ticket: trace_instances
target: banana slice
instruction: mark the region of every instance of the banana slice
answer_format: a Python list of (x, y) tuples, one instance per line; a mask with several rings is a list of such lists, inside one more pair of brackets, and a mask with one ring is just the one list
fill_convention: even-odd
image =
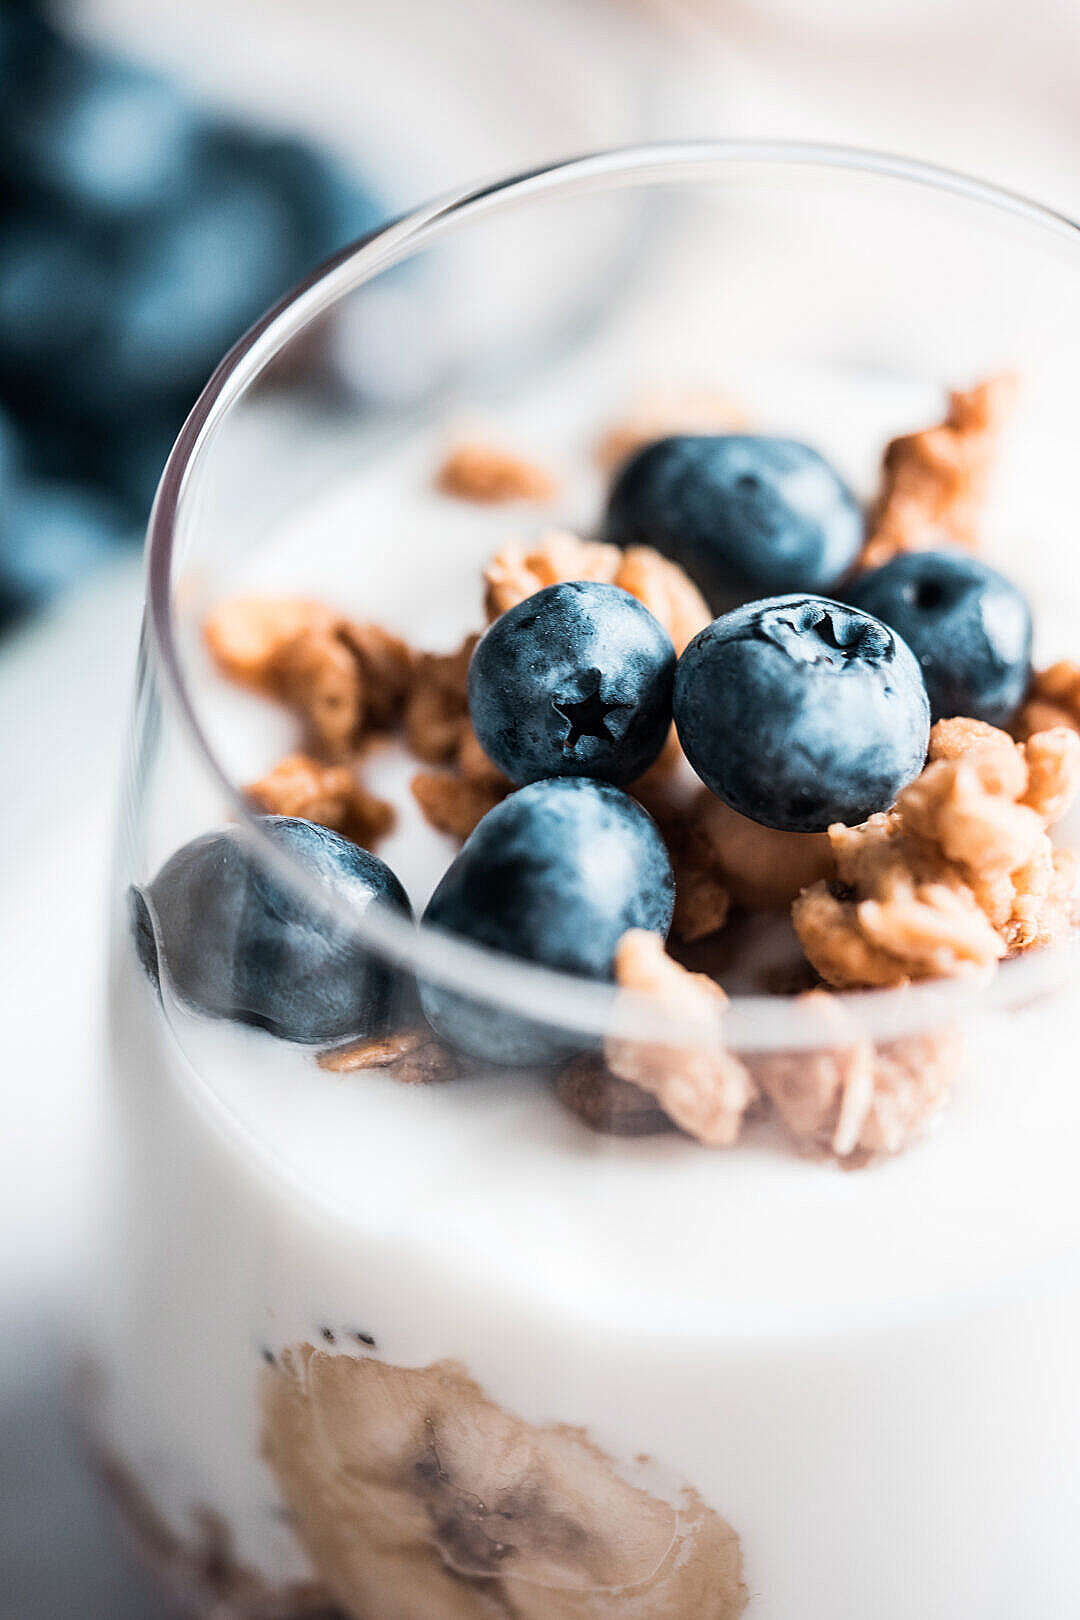
[(739, 1541), (731, 1527), (687, 1488), (674, 1504), (631, 1483), (579, 1429), (532, 1426), (492, 1403), (458, 1365), (444, 1361), (419, 1370), (302, 1347), (284, 1353), (263, 1378), (263, 1446), (316, 1569), (353, 1620), (735, 1620), (746, 1606)]

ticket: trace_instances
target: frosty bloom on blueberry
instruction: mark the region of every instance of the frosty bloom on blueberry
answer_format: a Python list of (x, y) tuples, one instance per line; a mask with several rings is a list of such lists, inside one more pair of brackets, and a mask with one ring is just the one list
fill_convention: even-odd
[[(593, 980), (611, 980), (617, 943), (629, 929), (640, 928), (666, 936), (674, 908), (674, 881), (667, 849), (653, 820), (637, 802), (607, 783), (580, 778), (561, 778), (532, 784), (511, 795), (483, 818), (439, 883), (423, 917), (425, 923), (526, 962)], [(582, 1043), (516, 1014), (505, 1012), (432, 983), (420, 982), (422, 1005), (431, 1024), (448, 1043), (480, 1059), (517, 1065), (552, 1061), (579, 1048)]]
[(835, 822), (856, 824), (888, 806), (921, 769), (927, 752), (930, 718), (928, 699), (918, 662), (902, 640), (872, 616), (817, 596), (787, 596), (751, 603), (713, 622), (687, 647), (676, 672), (674, 710), (679, 739), (691, 764), (709, 788), (736, 811), (767, 826), (798, 832), (819, 832)]
[(575, 582), (551, 585), (524, 599), (497, 619), (478, 644), (468, 672), (470, 718), (485, 752), (511, 780), (522, 784), (558, 776), (580, 776), (624, 784), (643, 774), (658, 756), (670, 729), (675, 653), (670, 636), (643, 604), (623, 589), (607, 583)]
[(685, 568), (705, 594), (715, 612), (730, 604), (734, 595), (827, 590), (853, 564), (862, 543), (864, 524), (858, 501), (831, 466), (809, 446), (786, 438), (740, 435), (684, 435), (658, 440), (633, 456), (616, 479), (608, 501), (604, 538), (619, 545), (648, 544)]
[[(258, 1026), (286, 1040), (310, 1044), (383, 1034), (394, 1010), (394, 972), (351, 932), (274, 878), (237, 827), (203, 834), (174, 853), (143, 892), (131, 891), (136, 948), (146, 970), (157, 980), (163, 967), (173, 992), (204, 1014)], [(359, 917), (375, 903), (411, 917), (406, 891), (383, 861), (327, 828), (294, 817), (258, 817), (263, 832), (327, 891), (327, 902)]]
[(931, 706), (932, 721), (964, 715), (999, 727), (1006, 726), (1025, 697), (1031, 678), (1032, 619), (1027, 600), (1010, 581), (978, 559), (960, 552), (916, 552), (902, 555), (856, 581), (847, 594), (853, 604), (881, 619), (904, 638), (921, 665)]

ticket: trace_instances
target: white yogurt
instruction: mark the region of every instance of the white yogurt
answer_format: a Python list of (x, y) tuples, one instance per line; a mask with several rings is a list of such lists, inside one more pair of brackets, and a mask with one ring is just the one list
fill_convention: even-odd
[[(328, 1075), (306, 1050), (171, 1007), (168, 1025), (120, 927), (113, 969), (110, 1065), (115, 1083), (124, 1252), (109, 1305), (109, 1440), (181, 1535), (199, 1505), (220, 1511), (234, 1531), (237, 1558), (274, 1582), (309, 1571), (259, 1453), (256, 1385), (265, 1353), (331, 1333), (336, 1350), (412, 1366), (459, 1359), (495, 1401), (531, 1422), (577, 1424), (622, 1463), (645, 1453), (695, 1487), (741, 1536), (752, 1620), (1067, 1619), (1080, 1586), (1080, 1412), (1072, 1347), (1080, 1334), (1080, 1095), (1071, 1058), (1079, 999), (1070, 995), (979, 1024), (958, 1096), (933, 1138), (896, 1160), (856, 1174), (798, 1155), (772, 1125), (751, 1126), (736, 1150), (717, 1153), (675, 1136), (625, 1142), (594, 1136), (556, 1104), (545, 1081), (522, 1075), (475, 1076), (434, 1088), (402, 1088), (379, 1074)], [(421, 645), (448, 646), (480, 620), (479, 563), (511, 532), (536, 528), (536, 518), (456, 504), (430, 492), (443, 431), (412, 440), (289, 519), (232, 587), (321, 596), (357, 615), (399, 626)], [(864, 488), (889, 434), (933, 417), (941, 402), (926, 390), (819, 376), (756, 379), (744, 392), (764, 427), (807, 435)], [(558, 521), (588, 526), (601, 496), (580, 448), (618, 407), (562, 376), (500, 428), (569, 478)], [(259, 775), (296, 740), (287, 715), (225, 685), (193, 652), (196, 692), (213, 742), (238, 781)], [(380, 849), (421, 906), (453, 850), (409, 807), (403, 762), (391, 753), (373, 767), (372, 784), (396, 783), (402, 824)], [(152, 791), (146, 870), (224, 815), (210, 791), (177, 793), (167, 772)], [(1026, 489), (1047, 446), (1040, 437), (1016, 452)], [(1009, 493), (997, 508), (1008, 533)]]

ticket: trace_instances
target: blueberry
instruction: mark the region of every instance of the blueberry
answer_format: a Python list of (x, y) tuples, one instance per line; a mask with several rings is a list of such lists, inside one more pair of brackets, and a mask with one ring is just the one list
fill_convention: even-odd
[(102, 363), (114, 381), (117, 404), (128, 391), (157, 399), (184, 394), (189, 404), (218, 362), (254, 319), (287, 285), (289, 218), (278, 199), (257, 187), (214, 189), (162, 224), (158, 235), (138, 246), (117, 307), (117, 321)]
[(44, 13), (45, 8), (31, 0), (5, 0), (0, 7), (0, 103), (8, 116), (0, 126), (0, 153), (7, 138), (11, 120), (11, 109), (24, 99), (36, 96), (51, 63), (70, 48)]
[(750, 603), (715, 621), (695, 638), (682, 656), (676, 673), (674, 709), (679, 738), (690, 762), (707, 786), (733, 809), (766, 826), (797, 832), (817, 832), (838, 821), (852, 825), (887, 807), (922, 768), (928, 744), (929, 704), (918, 662), (903, 641), (874, 617), (824, 598), (794, 595)]
[(66, 482), (14, 478), (0, 510), (0, 619), (7, 619), (44, 604), (49, 598), (112, 558), (131, 535), (123, 509), (104, 493)]
[(303, 140), (281, 134), (262, 134), (245, 130), (233, 136), (242, 145), (247, 162), (288, 201), (294, 220), (294, 261), (291, 280), (300, 277), (328, 255), (374, 228), (386, 215), (381, 205), (335, 157)]
[(185, 411), (181, 408), (170, 414), (159, 414), (155, 411), (144, 412), (141, 419), (131, 416), (117, 424), (109, 449), (107, 468), (111, 485), (127, 503), (139, 522), (144, 526), (169, 453), (183, 423)]
[(182, 193), (146, 227), (130, 231), (110, 325), (96, 364), (106, 408), (119, 411), (132, 396), (171, 405), (179, 399), (186, 410), (219, 360), (252, 323), (358, 225), (375, 217), (375, 205), (329, 160), (297, 141), (265, 137), (226, 123), (204, 130)]
[(11, 184), (42, 194), (72, 213), (120, 214), (157, 206), (183, 184), (199, 125), (194, 110), (167, 79), (108, 54), (65, 43), (49, 51), (32, 81), (12, 97), (3, 146), (4, 166)]
[(264, 174), (240, 136), (229, 130), (207, 132), (181, 198), (154, 219), (153, 228), (130, 231), (111, 319), (95, 362), (95, 378), (105, 408), (119, 412), (132, 398), (153, 403), (154, 410), (181, 402), (181, 418), (216, 364), (253, 321), (289, 287), (299, 274), (295, 204), (270, 174)]
[(658, 756), (670, 728), (675, 655), (670, 636), (642, 603), (628, 593), (610, 584), (578, 582), (550, 585), (527, 598), (495, 620), (475, 650), (468, 677), (470, 713), (477, 735), (488, 756), (515, 782), (525, 783), (556, 776), (587, 776), (623, 785), (641, 775)]
[(0, 405), (0, 524), (2, 524), (15, 478), (21, 463), (23, 454), (20, 433), (14, 422)]
[[(231, 827), (202, 835), (175, 852), (144, 891), (132, 890), (132, 915), (136, 947), (145, 968), (156, 981), (162, 966), (175, 994), (204, 1014), (259, 1026), (288, 1041), (315, 1043), (383, 1034), (394, 1011), (397, 982), (393, 970), (336, 919), (278, 880), (260, 861), (240, 829)], [(336, 833), (308, 821), (274, 816), (260, 818), (264, 831), (338, 903), (360, 918), (372, 905), (385, 906), (404, 916), (412, 915), (404, 889), (384, 862)]]
[(0, 372), (11, 395), (55, 403), (57, 392), (66, 397), (78, 386), (78, 376), (105, 325), (114, 284), (103, 245), (97, 235), (69, 226), (38, 211), (6, 218), (0, 226)]
[[(674, 883), (668, 854), (656, 826), (641, 806), (610, 784), (579, 778), (561, 778), (532, 784), (511, 795), (484, 817), (442, 879), (427, 907), (424, 922), (482, 946), (549, 969), (600, 981), (612, 979), (615, 945), (626, 930), (639, 927), (666, 935), (673, 911)], [(455, 1047), (482, 1060), (520, 1065), (550, 1062), (581, 1048), (583, 1042), (551, 1027), (426, 982), (419, 987), (425, 1013), (436, 1031)]]
[(605, 537), (618, 545), (648, 544), (685, 567), (717, 611), (730, 604), (734, 594), (826, 590), (852, 565), (863, 540), (863, 520), (857, 500), (832, 467), (813, 449), (796, 441), (762, 436), (727, 435), (723, 436), (676, 436), (653, 442), (634, 455), (618, 475), (610, 495), (605, 522)]
[(1027, 600), (1011, 582), (976, 558), (957, 552), (903, 554), (856, 581), (846, 594), (852, 603), (886, 623), (906, 641), (921, 665), (934, 719), (968, 715), (999, 727), (1007, 724), (1024, 698), (1031, 674), (1032, 620)]
[(36, 400), (9, 396), (21, 440), (21, 463), (25, 472), (35, 480), (51, 483), (86, 485), (99, 488), (112, 488), (111, 465), (114, 450), (114, 425), (101, 418), (96, 424), (64, 408), (65, 402), (51, 389)]

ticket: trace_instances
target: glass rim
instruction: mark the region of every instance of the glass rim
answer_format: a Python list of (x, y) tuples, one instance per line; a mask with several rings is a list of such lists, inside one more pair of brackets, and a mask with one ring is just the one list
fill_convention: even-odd
[[(329, 257), (259, 318), (222, 359), (196, 400), (168, 456), (153, 502), (146, 539), (144, 633), (162, 697), (203, 768), (269, 869), (325, 912), (337, 909), (314, 879), (262, 830), (258, 817), (211, 747), (186, 681), (176, 633), (171, 592), (174, 543), (188, 479), (230, 412), (285, 346), (346, 296), (456, 227), (531, 200), (617, 187), (698, 183), (721, 178), (739, 163), (894, 180), (984, 207), (1080, 246), (1080, 221), (1017, 192), (957, 171), (885, 151), (803, 141), (720, 139), (640, 144), (578, 156), (449, 192), (388, 222)], [(732, 996), (724, 1017), (724, 1040), (737, 1050), (792, 1050), (853, 1039), (889, 1039), (969, 1015), (976, 1008), (1011, 1007), (1053, 992), (1074, 976), (1080, 963), (1080, 942), (1069, 941), (1002, 964), (994, 973), (912, 983), (901, 987), (830, 992), (831, 1023), (797, 997), (765, 993)], [(358, 937), (394, 965), (470, 998), (589, 1036), (609, 1034), (617, 993), (619, 1033), (684, 1046), (715, 1035), (672, 1020), (654, 1000), (518, 959), (379, 908), (347, 921)]]

